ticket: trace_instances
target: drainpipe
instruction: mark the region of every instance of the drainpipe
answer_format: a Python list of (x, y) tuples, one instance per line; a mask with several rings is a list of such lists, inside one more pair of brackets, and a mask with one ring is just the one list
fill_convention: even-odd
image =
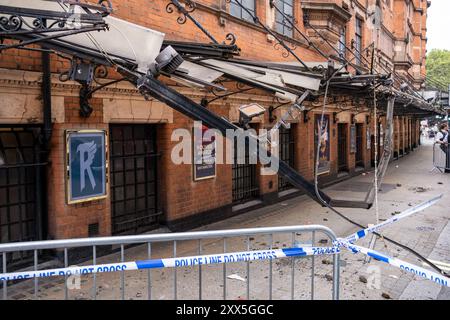
[[(41, 135), (41, 148), (38, 161), (41, 163), (47, 163), (48, 161), (50, 149), (50, 142), (52, 134), (51, 95), (51, 82), (50, 59), (50, 53), (45, 51), (41, 55), (42, 63), (42, 70), (43, 74), (41, 92), (42, 92), (43, 110), (43, 131)], [(37, 185), (39, 189), (36, 192), (36, 207), (38, 226), (37, 234), (40, 240), (47, 237), (48, 222), (47, 215), (48, 188), (47, 185), (47, 173), (48, 164), (46, 165), (36, 167), (37, 179)]]
[(49, 150), (48, 146), (51, 138), (52, 133), (51, 112), (51, 83), (50, 60), (50, 56), (49, 52), (42, 52), (42, 59), (43, 77), (42, 86), (43, 108), (43, 123), (44, 127), (43, 130), (44, 136), (43, 143), (47, 153)]

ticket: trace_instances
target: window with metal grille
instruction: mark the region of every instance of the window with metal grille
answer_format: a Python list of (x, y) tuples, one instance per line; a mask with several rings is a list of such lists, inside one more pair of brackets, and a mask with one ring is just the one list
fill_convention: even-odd
[(360, 65), (361, 64), (362, 44), (362, 20), (356, 17), (355, 41), (355, 48), (356, 64)]
[(364, 167), (363, 150), (363, 124), (358, 123), (360, 124), (356, 124), (356, 148), (355, 161), (355, 165), (358, 167)]
[(110, 125), (110, 141), (111, 151), (110, 155), (111, 171), (111, 196), (112, 234), (132, 234), (141, 233), (156, 228), (158, 224), (158, 219), (161, 214), (158, 209), (157, 170), (156, 127), (149, 125)]
[[(230, 14), (238, 18), (252, 22), (253, 22), (253, 18), (240, 6), (233, 1), (235, 0), (230, 1)], [(255, 0), (236, 0), (238, 1), (247, 9), (254, 15), (255, 15), (255, 9), (256, 5), (255, 4)]]
[(234, 203), (240, 203), (248, 201), (255, 199), (259, 197), (259, 186), (257, 172), (257, 168), (256, 164), (251, 164), (249, 154), (249, 146), (247, 142), (246, 147), (245, 154), (238, 154), (236, 146), (237, 146), (237, 142), (235, 138), (234, 164), (232, 166), (232, 194)]
[(345, 58), (346, 54), (346, 27), (343, 27), (340, 32), (339, 45), (339, 54), (341, 58)]
[[(291, 123), (291, 129), (286, 129), (282, 126), (279, 130), (279, 147), (280, 159), (285, 162), (290, 166), (295, 168), (295, 138), (294, 140), (295, 125)], [(282, 191), (293, 188), (290, 182), (285, 178), (279, 175), (278, 182), (278, 191)]]
[[(41, 186), (38, 177), (42, 176), (42, 166), (39, 162), (40, 145), (38, 140), (40, 129), (27, 127), (23, 128), (0, 128), (0, 243), (40, 240), (42, 223), (41, 218), (41, 212), (38, 211), (42, 204)], [(26, 251), (7, 254), (7, 263), (23, 263), (32, 258), (32, 251)]]
[[(285, 19), (282, 14), (276, 11), (275, 22), (275, 28), (277, 32), (286, 36), (291, 37), (293, 36), (293, 29), (291, 23)], [(294, 21), (293, 10), (293, 0), (278, 0), (276, 3), (277, 6), (292, 23)]]
[(348, 151), (347, 144), (347, 124), (338, 124), (338, 170), (339, 172), (343, 172), (348, 171), (347, 160), (347, 149)]

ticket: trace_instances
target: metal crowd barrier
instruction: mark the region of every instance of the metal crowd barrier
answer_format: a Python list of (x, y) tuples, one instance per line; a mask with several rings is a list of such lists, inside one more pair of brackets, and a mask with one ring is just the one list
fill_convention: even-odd
[[(8, 287), (12, 290), (16, 285), (19, 278), (19, 284), (28, 281), (34, 287), (34, 298), (38, 298), (40, 279), (50, 280), (59, 279), (64, 279), (64, 299), (69, 299), (68, 284), (67, 279), (71, 272), (51, 272), (44, 270), (47, 274), (39, 274), (38, 265), (38, 251), (48, 249), (64, 251), (64, 267), (58, 270), (71, 270), (69, 266), (68, 249), (85, 247), (92, 248), (92, 267), (97, 266), (99, 270), (87, 275), (92, 277), (91, 299), (97, 299), (98, 275), (104, 275), (103, 270), (109, 266), (122, 266), (113, 270), (112, 275), (120, 274), (120, 299), (125, 299), (125, 273), (129, 270), (136, 270), (143, 266), (147, 271), (146, 278), (147, 299), (153, 299), (152, 268), (165, 268), (172, 267), (172, 297), (175, 301), (179, 297), (178, 292), (179, 281), (176, 274), (180, 266), (190, 268), (190, 272), (198, 268), (198, 299), (203, 299), (203, 268), (209, 267), (201, 263), (183, 264), (182, 261), (197, 261), (203, 255), (205, 262), (209, 256), (205, 256), (205, 247), (214, 248), (215, 253), (219, 260), (211, 263), (222, 263), (221, 278), (216, 272), (215, 279), (221, 282), (219, 291), (222, 299), (226, 299), (231, 296), (228, 291), (227, 274), (227, 268), (233, 269), (230, 265), (240, 265), (246, 273), (245, 279), (241, 277), (241, 281), (245, 281), (246, 289), (246, 299), (251, 299), (250, 261), (260, 261), (268, 264), (268, 273), (264, 278), (268, 278), (268, 293), (264, 292), (262, 299), (273, 299), (274, 275), (274, 262), (280, 260), (291, 261), (284, 265), (290, 269), (290, 298), (294, 300), (296, 292), (295, 278), (296, 270), (295, 262), (304, 259), (311, 259), (310, 299), (315, 299), (315, 272), (314, 255), (324, 254), (320, 246), (315, 247), (317, 234), (324, 234), (329, 240), (328, 244), (335, 243), (336, 235), (332, 230), (324, 226), (316, 225), (302, 226), (272, 227), (192, 232), (139, 235), (28, 242), (0, 244), (0, 253), (2, 257), (2, 272), (0, 280), (3, 285), (3, 299), (8, 300)], [(8, 268), (7, 259), (8, 254), (17, 253), (24, 251), (34, 251), (34, 264), (33, 271), (19, 272), (14, 277), (6, 278)], [(164, 250), (173, 249), (173, 257), (152, 260), (125, 262), (125, 245), (143, 245), (147, 247), (140, 251), (146, 251), (146, 259), (155, 259), (153, 248), (159, 246), (157, 250), (162, 250), (161, 246), (165, 245)], [(100, 263), (97, 257), (97, 249), (102, 246), (113, 246), (120, 247), (120, 261), (122, 265), (109, 261)], [(339, 251), (325, 253), (332, 255), (332, 291), (331, 298), (335, 300), (339, 299)], [(182, 259), (177, 253), (177, 248), (181, 248), (183, 243), (186, 247), (191, 244), (189, 251), (196, 249), (197, 258), (189, 257)], [(234, 260), (232, 264), (225, 263), (228, 252), (230, 257), (243, 254), (253, 258), (241, 260)], [(253, 241), (256, 237), (265, 239), (258, 249)], [(246, 252), (235, 252), (238, 245), (244, 245)], [(273, 257), (265, 258), (264, 254), (272, 252)], [(112, 260), (111, 255), (100, 258)], [(135, 266), (135, 268), (125, 270), (127, 266)], [(190, 292), (194, 295), (193, 287), (189, 287)], [(208, 291), (208, 300), (212, 298)], [(194, 240), (194, 248), (190, 242)], [(141, 247), (134, 246), (130, 250)], [(213, 281), (210, 280), (209, 290)], [(32, 276), (22, 276), (27, 273)], [(263, 281), (259, 276), (258, 281)], [(78, 266), (78, 270), (84, 270)], [(164, 289), (169, 290), (166, 285)], [(54, 277), (48, 274), (53, 273)], [(85, 269), (95, 269), (87, 267)]]
[(450, 170), (450, 154), (449, 145), (450, 144), (446, 143), (443, 144), (435, 142), (433, 146), (433, 171), (437, 169), (441, 172), (445, 172), (446, 170)]

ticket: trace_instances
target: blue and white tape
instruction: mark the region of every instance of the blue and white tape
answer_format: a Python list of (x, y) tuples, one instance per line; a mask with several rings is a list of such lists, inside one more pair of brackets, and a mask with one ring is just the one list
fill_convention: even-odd
[(306, 247), (302, 248), (298, 247), (296, 248), (291, 248), (267, 250), (260, 250), (218, 254), (210, 255), (202, 255), (186, 257), (148, 260), (107, 264), (94, 265), (43, 270), (0, 274), (0, 281), (26, 279), (59, 276), (69, 276), (75, 274), (86, 274), (112, 272), (160, 268), (183, 267), (201, 265), (230, 263), (243, 262), (259, 260), (270, 260), (283, 258), (308, 256), (317, 255), (331, 255), (340, 253), (339, 247)]
[(450, 287), (450, 278), (444, 276), (435, 272), (429, 270), (398, 259), (380, 253), (374, 250), (358, 246), (353, 244), (349, 242), (344, 239), (339, 239), (338, 242), (343, 246), (350, 250), (354, 253), (361, 253), (373, 258), (377, 260), (399, 268), (402, 270), (430, 280), (440, 285)]
[(443, 194), (440, 195), (418, 205), (408, 209), (393, 217), (379, 224), (361, 230), (345, 238), (348, 242), (353, 243), (371, 233), (375, 232), (384, 227), (400, 220), (407, 217), (424, 210), (429, 207), (437, 203), (443, 196)]
[(4, 281), (59, 276), (68, 276), (76, 274), (87, 274), (111, 272), (161, 268), (184, 267), (212, 264), (218, 264), (244, 262), (259, 260), (270, 260), (283, 258), (309, 256), (324, 255), (331, 255), (340, 253), (340, 248), (344, 247), (355, 253), (361, 253), (383, 262), (399, 268), (405, 272), (409, 272), (427, 279), (444, 286), (449, 286), (449, 278), (432, 271), (426, 269), (409, 263), (396, 258), (389, 257), (374, 250), (355, 245), (354, 242), (379, 229), (423, 210), (433, 205), (441, 199), (444, 195), (441, 195), (407, 210), (394, 217), (374, 226), (359, 231), (345, 238), (339, 238), (333, 243), (333, 247), (301, 247), (267, 250), (260, 250), (239, 252), (208, 255), (201, 255), (186, 257), (148, 260), (106, 264), (33, 271), (8, 273), (0, 274), (0, 281)]

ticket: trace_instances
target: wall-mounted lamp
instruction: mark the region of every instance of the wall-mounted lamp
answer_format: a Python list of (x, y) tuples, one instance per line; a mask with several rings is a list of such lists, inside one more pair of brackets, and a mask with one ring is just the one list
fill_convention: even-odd
[(259, 116), (265, 113), (265, 108), (256, 103), (252, 103), (247, 105), (242, 105), (239, 109), (239, 122), (242, 126), (247, 127), (249, 122), (255, 117)]

